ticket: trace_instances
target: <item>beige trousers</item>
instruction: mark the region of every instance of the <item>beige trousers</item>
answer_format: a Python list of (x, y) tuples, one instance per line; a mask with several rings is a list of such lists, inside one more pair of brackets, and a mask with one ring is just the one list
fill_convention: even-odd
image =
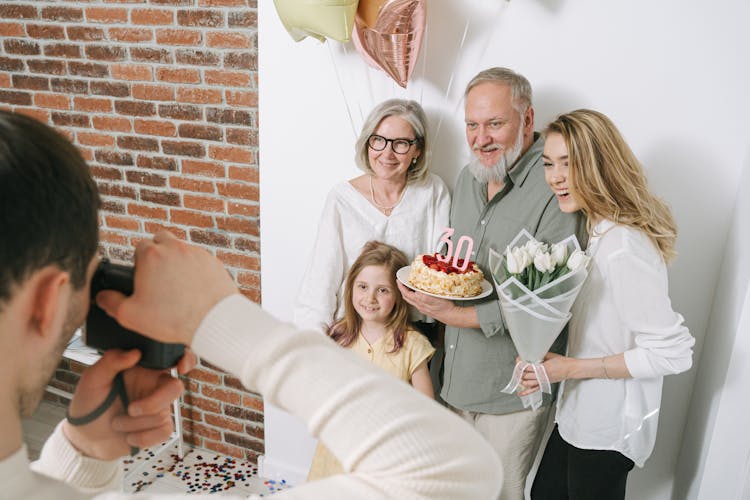
[(543, 436), (549, 412), (549, 407), (544, 407), (535, 411), (527, 410), (503, 415), (486, 414), (453, 409), (458, 414), (468, 422), (489, 442), (500, 458), (503, 468), (503, 482), (499, 500), (523, 500), (526, 479), (531, 468)]

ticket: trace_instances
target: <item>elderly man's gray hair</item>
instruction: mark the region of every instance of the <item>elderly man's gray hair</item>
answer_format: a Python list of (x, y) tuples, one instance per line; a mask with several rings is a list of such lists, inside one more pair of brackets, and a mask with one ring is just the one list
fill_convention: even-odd
[(513, 106), (522, 116), (532, 104), (532, 89), (528, 80), (523, 76), (507, 68), (501, 67), (494, 67), (482, 71), (475, 76), (467, 85), (464, 95), (464, 99), (474, 87), (482, 83), (491, 82), (503, 84), (510, 86)]

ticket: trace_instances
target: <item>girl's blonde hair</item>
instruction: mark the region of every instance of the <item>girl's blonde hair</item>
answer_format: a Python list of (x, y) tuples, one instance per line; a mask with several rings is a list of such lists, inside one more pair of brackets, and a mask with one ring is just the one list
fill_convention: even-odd
[(341, 346), (348, 347), (357, 337), (362, 326), (362, 321), (353, 306), (353, 292), (355, 280), (361, 271), (368, 266), (382, 266), (386, 268), (391, 279), (390, 283), (395, 297), (395, 303), (386, 324), (386, 329), (392, 333), (394, 346), (391, 352), (395, 354), (403, 345), (405, 336), (409, 326), (409, 316), (408, 305), (403, 298), (396, 284), (396, 272), (401, 268), (408, 265), (408, 260), (402, 252), (393, 246), (377, 241), (370, 241), (364, 245), (362, 252), (350, 268), (345, 282), (344, 301), (344, 316), (329, 328), (328, 335)]
[(576, 199), (587, 218), (589, 235), (597, 218), (602, 218), (643, 231), (658, 249), (667, 264), (676, 256), (675, 247), (677, 228), (670, 210), (666, 203), (649, 190), (646, 177), (641, 165), (611, 120), (603, 114), (592, 110), (580, 109), (559, 116), (546, 128), (545, 135), (556, 133), (562, 136), (567, 148), (569, 165), (569, 181)]

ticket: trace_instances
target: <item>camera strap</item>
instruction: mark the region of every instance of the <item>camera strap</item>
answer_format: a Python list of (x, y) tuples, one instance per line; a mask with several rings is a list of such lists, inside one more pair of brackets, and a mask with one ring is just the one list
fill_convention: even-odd
[[(126, 390), (123, 376), (123, 372), (119, 372), (115, 377), (110, 391), (104, 401), (96, 408), (88, 414), (81, 417), (73, 417), (70, 415), (69, 408), (66, 412), (66, 418), (71, 426), (82, 426), (91, 423), (105, 413), (114, 402), (118, 396), (122, 402), (124, 410), (127, 414), (127, 409), (129, 402)], [(135, 455), (139, 452), (139, 448), (135, 447), (131, 447), (131, 455)]]

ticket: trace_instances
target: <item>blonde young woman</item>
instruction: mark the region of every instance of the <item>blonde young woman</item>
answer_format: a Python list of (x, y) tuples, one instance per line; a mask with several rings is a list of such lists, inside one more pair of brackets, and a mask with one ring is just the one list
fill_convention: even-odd
[[(391, 98), (376, 106), (367, 117), (355, 146), (355, 162), (364, 174), (335, 185), (328, 195), (320, 221), (316, 240), (294, 307), (294, 321), (300, 327), (317, 329), (324, 333), (343, 313), (344, 277), (367, 241), (376, 240), (393, 245), (405, 253), (409, 261), (420, 253), (431, 252), (436, 248), (443, 229), (448, 225), (450, 202), (449, 191), (441, 179), (428, 171), (428, 153), (427, 118), (418, 102)], [(427, 319), (414, 315), (413, 320)]]
[[(641, 166), (613, 123), (603, 114), (589, 110), (578, 110), (560, 116), (547, 127), (544, 154), (545, 176), (563, 212), (582, 211), (586, 217), (590, 237), (587, 252), (592, 259), (590, 275), (571, 313), (567, 357), (549, 353), (543, 361), (551, 382), (562, 381), (557, 404), (556, 424), (545, 450), (532, 490), (533, 500), (604, 500), (624, 498), (627, 475), (634, 465), (642, 467), (652, 451), (656, 435), (663, 376), (683, 372), (691, 367), (694, 339), (684, 325), (682, 316), (672, 310), (668, 294), (667, 265), (675, 255), (676, 227), (668, 206), (650, 191)], [(538, 383), (532, 371), (524, 375), (525, 394), (538, 389)]]

